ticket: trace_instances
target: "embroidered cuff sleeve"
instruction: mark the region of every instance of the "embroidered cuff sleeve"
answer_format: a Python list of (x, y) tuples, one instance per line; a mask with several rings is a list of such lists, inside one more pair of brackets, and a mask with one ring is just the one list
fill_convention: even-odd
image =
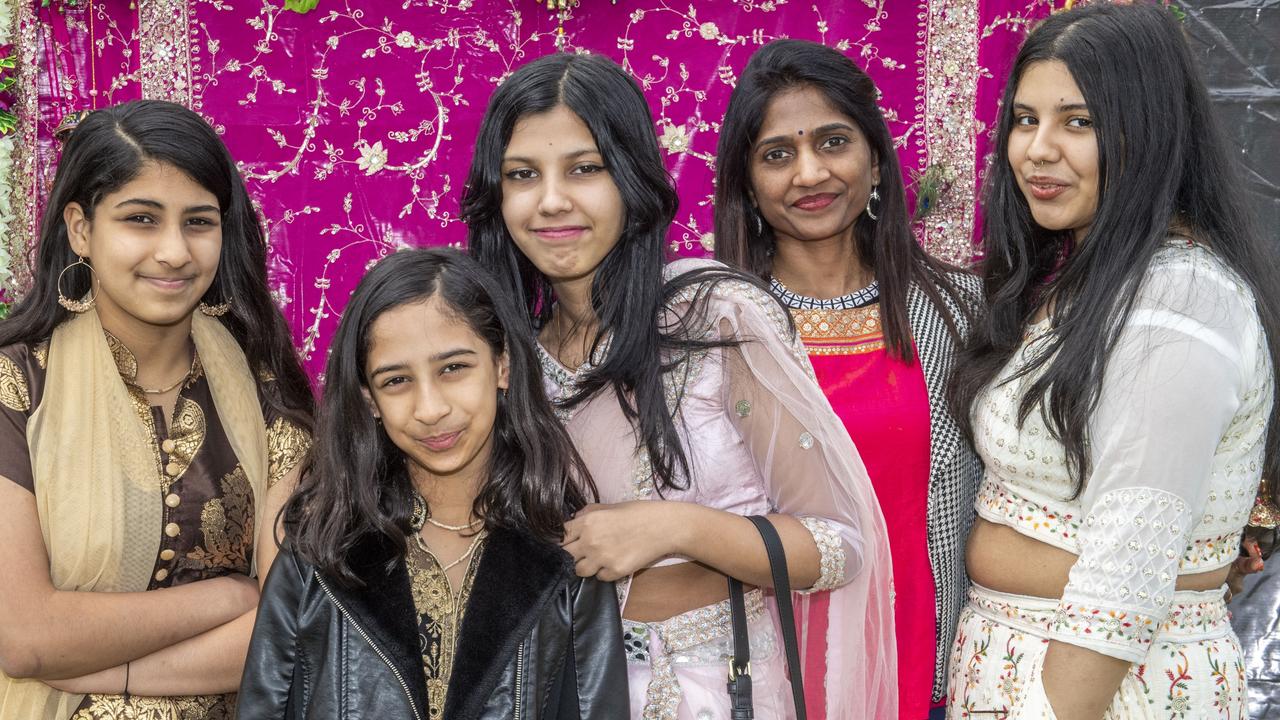
[(796, 591), (806, 593), (833, 589), (845, 584), (845, 561), (844, 544), (838, 531), (830, 521), (813, 517), (800, 517), (800, 521), (811, 534), (819, 551), (821, 575), (811, 588)]
[(1123, 488), (1103, 494), (1085, 516), (1081, 530), (1081, 554), (1072, 569), (1052, 626), (1053, 638), (1131, 662), (1141, 662), (1169, 612), (1180, 559), (1192, 521), (1192, 512), (1178, 495), (1152, 488)]

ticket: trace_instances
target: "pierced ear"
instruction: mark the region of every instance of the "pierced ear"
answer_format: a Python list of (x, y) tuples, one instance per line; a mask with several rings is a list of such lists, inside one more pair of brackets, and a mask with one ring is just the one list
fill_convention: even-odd
[(879, 158), (873, 154), (871, 168), (871, 176), (873, 185), (879, 185), (881, 177), (880, 172), (880, 165)]
[(63, 218), (67, 231), (69, 245), (75, 254), (81, 257), (89, 257), (89, 234), (91, 227), (91, 222), (87, 217), (82, 206), (75, 202), (70, 202), (64, 207)]
[(748, 195), (750, 206), (754, 209), (758, 209), (758, 202), (755, 195), (754, 190), (748, 189), (747, 193)]

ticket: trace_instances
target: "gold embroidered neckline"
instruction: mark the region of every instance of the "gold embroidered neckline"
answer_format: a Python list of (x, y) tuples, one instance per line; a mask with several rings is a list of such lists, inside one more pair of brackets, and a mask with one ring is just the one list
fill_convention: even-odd
[(145, 395), (162, 394), (171, 390), (176, 387), (183, 389), (189, 388), (199, 379), (203, 372), (198, 352), (193, 351), (192, 363), (188, 373), (176, 386), (172, 386), (163, 391), (151, 390), (141, 387), (136, 381), (138, 365), (135, 355), (125, 344), (109, 332), (104, 330), (104, 335), (121, 378), (132, 388), (139, 390)]

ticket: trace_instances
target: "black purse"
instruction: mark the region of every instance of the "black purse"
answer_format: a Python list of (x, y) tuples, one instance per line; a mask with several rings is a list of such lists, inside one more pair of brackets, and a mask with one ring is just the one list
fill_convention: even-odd
[[(773, 525), (763, 516), (748, 516), (762, 536), (771, 567), (787, 663), (796, 711), (796, 720), (806, 720), (807, 716), (804, 698), (802, 676), (788, 573), (783, 545)], [(728, 582), (733, 634), (734, 654), (729, 666), (727, 687), (731, 702), (731, 720), (752, 720), (754, 716), (750, 670), (750, 651), (744, 592), (741, 581), (729, 577)]]

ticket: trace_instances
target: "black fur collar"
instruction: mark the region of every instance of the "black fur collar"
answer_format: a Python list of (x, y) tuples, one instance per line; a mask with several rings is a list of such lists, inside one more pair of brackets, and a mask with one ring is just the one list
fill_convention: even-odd
[(380, 535), (370, 535), (355, 545), (349, 555), (352, 570), (364, 583), (363, 587), (349, 588), (328, 582), (330, 590), (350, 618), (368, 637), (404, 680), (413, 704), (422, 718), (428, 717), (425, 674), (418, 639), (417, 616), (412, 597), (406, 564), (388, 540)]
[(453, 720), (465, 720), (478, 717), (505, 669), (555, 593), (573, 574), (571, 557), (560, 548), (513, 531), (495, 530), (490, 535), (476, 575), (461, 629), (443, 717)]
[[(521, 643), (527, 637), (555, 590), (573, 575), (570, 557), (562, 549), (513, 530), (497, 529), (490, 533), (477, 569), (458, 642), (444, 715), (451, 720), (477, 717)], [(364, 582), (363, 588), (347, 588), (327, 583), (337, 600), (406, 681), (412, 702), (426, 718), (426, 685), (418, 639), (417, 617), (406, 566), (386, 540), (372, 537), (356, 545), (351, 552), (352, 568)]]

